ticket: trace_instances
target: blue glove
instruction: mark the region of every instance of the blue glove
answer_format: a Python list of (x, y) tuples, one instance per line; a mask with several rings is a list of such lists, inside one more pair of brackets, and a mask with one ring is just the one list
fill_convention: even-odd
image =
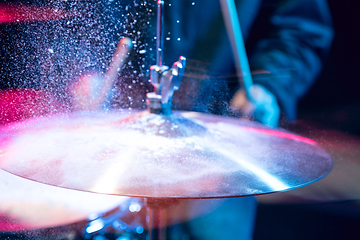
[(280, 108), (277, 101), (276, 97), (269, 91), (265, 87), (256, 84), (251, 86), (249, 90), (251, 100), (249, 101), (246, 95), (245, 90), (241, 89), (236, 92), (230, 104), (232, 111), (236, 112), (240, 112), (246, 117), (253, 117), (257, 121), (268, 126), (273, 127), (277, 127), (279, 123), (280, 115)]

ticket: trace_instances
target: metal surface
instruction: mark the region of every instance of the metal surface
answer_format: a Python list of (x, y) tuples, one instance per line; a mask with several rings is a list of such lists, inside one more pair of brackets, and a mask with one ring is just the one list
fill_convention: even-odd
[(178, 90), (185, 70), (186, 61), (186, 57), (180, 56), (178, 61), (177, 61), (173, 64), (172, 68), (162, 74), (161, 83), (162, 86), (161, 93), (162, 98), (161, 99), (162, 104), (167, 104), (167, 103), (172, 101), (172, 99), (174, 92)]
[(37, 118), (1, 128), (0, 147), (0, 167), (14, 174), (40, 182), (62, 187), (99, 193), (154, 198), (217, 198), (254, 195), (288, 190), (307, 185), (325, 176), (332, 168), (332, 158), (312, 140), (279, 130), (268, 129), (259, 124), (243, 120), (191, 112), (178, 112), (169, 116), (158, 115), (145, 112), (135, 114), (128, 110), (121, 112), (75, 115), (70, 116), (64, 115), (48, 118)]
[[(282, 193), (265, 195), (258, 198), (261, 202), (270, 203), (294, 203), (333, 202), (355, 200), (360, 199), (360, 188), (358, 183), (360, 182), (360, 137), (337, 129), (326, 125), (331, 119), (331, 115), (323, 111), (319, 111), (319, 115), (322, 119), (317, 119), (317, 123), (311, 121), (297, 120), (287, 127), (293, 131), (303, 136), (313, 139), (331, 155), (334, 163), (334, 167), (329, 175), (325, 178), (313, 184), (296, 190)], [(314, 118), (315, 113), (310, 116)], [(341, 126), (340, 124), (335, 126)]]
[(0, 169), (0, 214), (1, 218), (0, 231), (3, 232), (10, 231), (31, 230), (45, 228), (51, 228), (69, 224), (85, 220), (92, 215), (100, 214), (113, 209), (119, 206), (129, 199), (125, 197), (113, 196), (83, 192), (60, 188), (34, 182), (14, 175)]
[(163, 41), (164, 35), (163, 37), (164, 25), (164, 1), (162, 0), (157, 0), (157, 29), (156, 48), (157, 46), (156, 53), (156, 65), (158, 66), (162, 66), (163, 58)]
[[(147, 103), (149, 112), (159, 114), (170, 115), (172, 106), (172, 99), (174, 92), (178, 90), (185, 70), (186, 58), (181, 55), (178, 60), (173, 65), (170, 69), (166, 65), (159, 66), (155, 65), (151, 66), (150, 71), (151, 75), (151, 82), (154, 87), (154, 92), (147, 93)], [(161, 79), (159, 84), (159, 79)]]

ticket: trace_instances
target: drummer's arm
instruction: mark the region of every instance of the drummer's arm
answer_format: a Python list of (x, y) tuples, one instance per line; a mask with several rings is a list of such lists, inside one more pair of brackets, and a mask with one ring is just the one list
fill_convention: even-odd
[(266, 90), (274, 94), (280, 106), (289, 120), (296, 118), (296, 108), (297, 100), (305, 94), (321, 70), (322, 64), (331, 44), (333, 34), (331, 16), (327, 4), (325, 0), (294, 0), (292, 1), (283, 1), (283, 3), (278, 5), (277, 9), (270, 19), (272, 27), (271, 35), (266, 38), (259, 41), (250, 59), (252, 70), (265, 70), (265, 74), (257, 74), (253, 75), (254, 83), (260, 85)]

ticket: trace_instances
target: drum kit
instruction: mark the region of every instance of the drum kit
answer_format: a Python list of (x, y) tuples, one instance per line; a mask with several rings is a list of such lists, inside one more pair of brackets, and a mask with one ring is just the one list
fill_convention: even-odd
[[(163, 1), (158, 1), (158, 55), (156, 65), (151, 67), (151, 81), (154, 86), (154, 92), (148, 94), (148, 111), (118, 110), (99, 112), (77, 112), (35, 117), (3, 125), (0, 130), (0, 168), (1, 190), (0, 209), (8, 218), (0, 231), (17, 230), (29, 230), (71, 224), (90, 216), (84, 236), (102, 230), (109, 224), (123, 230), (141, 233), (146, 228), (150, 239), (165, 239), (166, 212), (171, 205), (182, 199), (210, 199), (251, 196), (286, 191), (308, 185), (322, 178), (329, 173), (333, 165), (330, 155), (314, 141), (281, 129), (271, 129), (257, 123), (233, 118), (193, 112), (171, 111), (172, 95), (179, 87), (186, 60), (183, 56), (170, 68), (162, 65), (162, 21)], [(0, 8), (2, 22), (38, 20), (48, 20), (69, 15), (49, 9), (39, 18), (34, 15), (22, 15), (14, 20), (14, 14), (8, 14), (12, 6), (8, 8)], [(126, 224), (120, 220), (126, 212), (138, 212), (146, 210), (146, 226), (131, 224), (131, 228), (126, 230)], [(118, 208), (112, 215), (104, 216), (90, 214)], [(24, 192), (30, 193), (25, 200), (22, 196)], [(140, 200), (133, 201), (134, 197)]]

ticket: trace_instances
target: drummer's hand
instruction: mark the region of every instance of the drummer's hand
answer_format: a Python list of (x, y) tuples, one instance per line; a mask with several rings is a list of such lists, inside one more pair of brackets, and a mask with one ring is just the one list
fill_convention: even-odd
[(254, 84), (249, 90), (251, 97), (251, 101), (249, 101), (247, 97), (244, 89), (241, 89), (236, 92), (230, 104), (231, 108), (234, 112), (240, 112), (246, 116), (254, 116), (255, 120), (266, 125), (273, 127), (277, 127), (279, 123), (280, 115), (280, 108), (278, 104), (275, 96), (265, 88), (263, 86)]

